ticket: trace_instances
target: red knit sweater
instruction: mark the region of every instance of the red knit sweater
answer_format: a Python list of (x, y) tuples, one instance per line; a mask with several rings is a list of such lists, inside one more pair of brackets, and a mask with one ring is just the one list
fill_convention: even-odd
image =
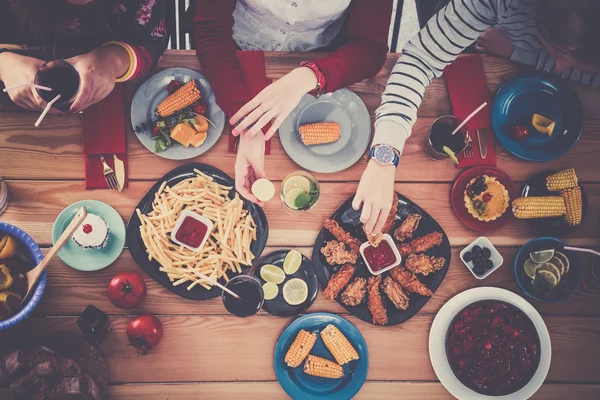
[[(384, 64), (388, 49), (387, 40), (393, 0), (352, 0), (347, 13), (347, 22), (341, 34), (345, 36), (341, 46), (335, 51), (324, 57), (312, 61), (319, 67), (326, 79), (325, 91), (331, 92), (376, 75)], [(232, 116), (246, 103), (252, 98), (243, 78), (242, 72), (236, 56), (236, 48), (233, 38), (233, 29), (234, 23), (233, 12), (236, 6), (236, 0), (197, 0), (197, 12), (194, 21), (194, 33), (197, 56), (216, 96), (217, 102), (228, 116)]]

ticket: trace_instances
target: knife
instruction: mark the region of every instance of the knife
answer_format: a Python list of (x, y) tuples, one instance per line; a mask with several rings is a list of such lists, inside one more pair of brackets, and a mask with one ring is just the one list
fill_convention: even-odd
[(113, 157), (114, 161), (115, 173), (118, 183), (119, 186), (118, 189), (119, 192), (122, 192), (125, 182), (125, 169), (124, 162), (118, 158), (116, 154), (114, 154)]
[(487, 157), (488, 146), (487, 139), (487, 130), (491, 128), (483, 128), (477, 130), (477, 134), (478, 142), (481, 158), (484, 159)]

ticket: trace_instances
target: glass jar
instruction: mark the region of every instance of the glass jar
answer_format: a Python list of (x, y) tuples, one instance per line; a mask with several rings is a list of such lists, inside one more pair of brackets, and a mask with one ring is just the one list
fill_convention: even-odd
[(1, 215), (6, 208), (8, 204), (8, 186), (6, 182), (0, 177), (0, 213)]

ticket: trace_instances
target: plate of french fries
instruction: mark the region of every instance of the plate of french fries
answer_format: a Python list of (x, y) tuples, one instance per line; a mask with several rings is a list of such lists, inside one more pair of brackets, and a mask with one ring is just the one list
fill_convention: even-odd
[(275, 348), (274, 365), (277, 378), (281, 386), (292, 399), (350, 399), (358, 393), (366, 379), (368, 368), (368, 349), (362, 336), (354, 325), (342, 317), (328, 313), (311, 313), (298, 318), (288, 325), (279, 338)]
[[(261, 254), (265, 247), (268, 235), (268, 224), (263, 210), (256, 205), (246, 201), (234, 190), (234, 180), (222, 171), (204, 164), (187, 164), (171, 171), (155, 184), (139, 203), (130, 219), (127, 235), (127, 243), (133, 258), (144, 271), (164, 287), (184, 298), (199, 300), (213, 298), (221, 294), (221, 290), (213, 285), (214, 280), (224, 284), (234, 276), (244, 273)], [(170, 237), (183, 210), (192, 211), (212, 221), (214, 226), (205, 245), (198, 251), (190, 250), (173, 242)]]

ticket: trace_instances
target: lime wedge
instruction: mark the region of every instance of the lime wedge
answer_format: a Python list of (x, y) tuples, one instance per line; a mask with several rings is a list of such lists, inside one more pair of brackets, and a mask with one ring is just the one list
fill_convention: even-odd
[(539, 266), (539, 264), (537, 264), (530, 259), (527, 259), (524, 264), (524, 271), (529, 277), (533, 279), (535, 278), (535, 274)]
[(554, 249), (550, 249), (548, 250), (544, 250), (530, 253), (530, 257), (533, 262), (538, 263), (545, 263), (549, 261), (554, 257), (554, 253), (555, 253)]
[(261, 268), (260, 273), (261, 278), (267, 282), (270, 282), (276, 284), (281, 284), (285, 279), (285, 275), (284, 271), (280, 268), (274, 265), (270, 264), (266, 264)]
[(306, 192), (310, 192), (311, 184), (309, 180), (305, 177), (300, 175), (296, 175), (291, 177), (286, 180), (283, 186), (283, 191), (284, 197), (292, 189), (300, 189)]
[(563, 278), (562, 277), (564, 274), (566, 270), (565, 265), (562, 260), (555, 255), (548, 263), (553, 265), (558, 268), (558, 269), (560, 273), (559, 277)]
[(545, 270), (538, 270), (536, 274), (536, 279), (540, 279), (544, 281), (550, 288), (557, 286), (558, 282), (557, 276), (552, 273), (552, 272)]
[(307, 299), (308, 295), (308, 287), (305, 281), (301, 279), (297, 278), (293, 278), (286, 282), (284, 286), (282, 291), (284, 299), (288, 304), (294, 306), (302, 304)]
[(296, 250), (290, 250), (287, 254), (284, 260), (283, 267), (284, 272), (288, 275), (292, 275), (300, 268), (302, 261), (302, 254)]
[(570, 263), (569, 259), (564, 253), (556, 251), (555, 254), (555, 258), (559, 259), (563, 262), (564, 268), (565, 268), (564, 273), (568, 273), (570, 269)]
[(457, 159), (455, 154), (449, 147), (445, 146), (443, 146), (442, 149), (451, 159), (455, 164), (458, 164), (458, 159)]
[(264, 299), (267, 300), (271, 300), (278, 296), (279, 290), (278, 286), (274, 283), (270, 282), (267, 282), (262, 286), (264, 294)]
[(547, 271), (550, 272), (556, 276), (557, 282), (560, 282), (560, 275), (561, 277), (560, 269), (554, 265), (549, 263), (541, 263), (543, 264), (539, 264), (537, 271), (538, 273), (543, 271)]
[(272, 182), (264, 178), (256, 180), (252, 186), (252, 192), (258, 200), (263, 201), (268, 201), (272, 199), (275, 193), (275, 188)]
[(285, 195), (285, 202), (287, 206), (293, 209), (297, 209), (296, 205), (295, 204), (296, 198), (303, 194), (307, 193), (307, 192), (299, 188), (291, 188)]

